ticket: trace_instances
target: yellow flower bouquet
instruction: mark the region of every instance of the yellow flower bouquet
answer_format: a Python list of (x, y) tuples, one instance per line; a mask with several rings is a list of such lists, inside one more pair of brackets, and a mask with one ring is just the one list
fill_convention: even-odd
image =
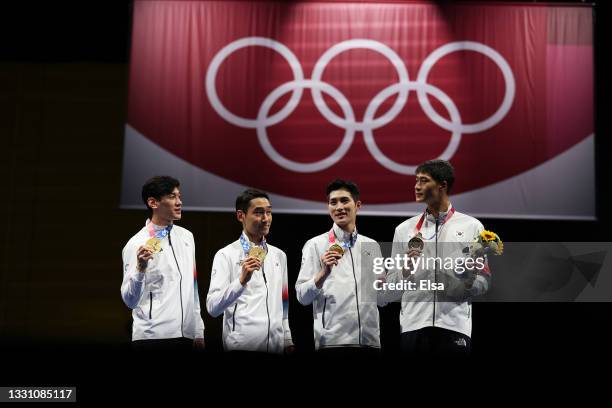
[(470, 252), (473, 256), (478, 257), (489, 254), (496, 255), (502, 255), (504, 247), (503, 243), (499, 236), (495, 233), (487, 230), (483, 230), (475, 239), (473, 243), (470, 246)]

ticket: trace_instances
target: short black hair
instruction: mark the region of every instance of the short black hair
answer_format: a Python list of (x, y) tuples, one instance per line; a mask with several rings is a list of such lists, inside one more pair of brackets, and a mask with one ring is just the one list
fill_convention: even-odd
[(329, 196), (333, 191), (340, 190), (345, 190), (349, 192), (355, 202), (359, 201), (360, 197), (360, 192), (357, 184), (351, 181), (340, 179), (335, 179), (327, 185), (326, 192), (326, 196), (329, 200)]
[(236, 211), (241, 210), (246, 214), (250, 205), (250, 201), (257, 198), (266, 198), (270, 201), (269, 197), (265, 192), (255, 189), (247, 189), (239, 195), (236, 199), (235, 208), (236, 206)]
[(168, 176), (155, 176), (145, 182), (142, 188), (141, 196), (144, 203), (148, 210), (150, 216), (152, 215), (152, 211), (147, 202), (149, 197), (152, 197), (159, 201), (165, 195), (171, 194), (175, 188), (180, 186), (180, 182), (175, 178)]
[(419, 173), (427, 174), (433, 178), (436, 182), (441, 183), (445, 181), (447, 182), (447, 194), (450, 193), (454, 183), (455, 178), (454, 173), (454, 169), (450, 162), (443, 160), (429, 160), (419, 165), (416, 170), (415, 175)]

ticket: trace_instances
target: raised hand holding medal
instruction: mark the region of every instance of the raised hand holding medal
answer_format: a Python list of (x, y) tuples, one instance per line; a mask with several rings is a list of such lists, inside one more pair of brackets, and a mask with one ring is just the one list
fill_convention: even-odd
[(154, 237), (147, 240), (147, 241), (144, 247), (153, 253), (158, 253), (162, 250), (161, 247), (161, 240), (158, 238)]
[(145, 272), (148, 263), (153, 257), (153, 255), (158, 253), (163, 250), (161, 245), (162, 239), (169, 235), (172, 225), (172, 224), (166, 227), (161, 228), (159, 227), (155, 228), (154, 222), (148, 221), (147, 226), (149, 237), (144, 246), (139, 247), (137, 252), (138, 270), (141, 272)]
[(421, 232), (417, 232), (408, 242), (408, 255), (411, 257), (417, 256), (417, 257), (421, 255), (423, 251), (425, 245), (423, 236)]
[(321, 261), (323, 265), (323, 269), (326, 275), (330, 274), (332, 266), (337, 266), (339, 261), (342, 257), (342, 253), (338, 252), (335, 248), (330, 247), (321, 257)]
[(339, 244), (335, 243), (329, 247), (328, 251), (334, 252), (342, 256), (344, 253), (345, 252), (343, 248)]
[(153, 253), (150, 248), (149, 248), (145, 246), (140, 246), (137, 251), (137, 270), (140, 272), (145, 272), (149, 261), (153, 257)]
[(244, 251), (245, 257), (242, 261), (242, 272), (240, 281), (243, 286), (250, 281), (253, 273), (258, 270), (262, 269), (267, 252), (265, 248), (265, 239), (262, 237), (262, 246), (252, 244), (249, 240), (244, 232), (243, 233), (240, 238), (240, 243)]
[(413, 249), (421, 251), (424, 249), (424, 243), (422, 235), (419, 231), (418, 233), (409, 240), (408, 244), (408, 248), (409, 250)]
[(346, 251), (351, 246), (351, 242), (336, 242), (335, 234), (332, 227), (328, 234), (329, 248), (321, 258), (321, 260), (324, 266), (324, 270), (326, 274), (330, 273), (332, 267), (338, 265), (339, 260), (342, 258)]
[(262, 248), (258, 246), (251, 246), (251, 247), (248, 251), (248, 255), (249, 257), (253, 257), (259, 260), (259, 262), (263, 264), (264, 260), (266, 256), (266, 251)]

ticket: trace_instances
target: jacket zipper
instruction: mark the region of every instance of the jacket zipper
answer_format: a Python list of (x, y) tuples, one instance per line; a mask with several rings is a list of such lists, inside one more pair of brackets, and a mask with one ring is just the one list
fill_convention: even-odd
[(237, 308), (237, 304), (236, 302), (234, 309), (234, 311), (232, 317), (232, 331), (235, 331), (235, 317)]
[(169, 244), (172, 250), (173, 255), (176, 263), (180, 278), (179, 281), (180, 300), (181, 312), (181, 337), (184, 337), (183, 331), (184, 313), (183, 309), (182, 290), (182, 274), (180, 268), (174, 249), (172, 245), (170, 233), (168, 235)]
[(351, 261), (355, 286), (356, 303), (357, 309), (358, 324), (359, 334), (359, 343), (360, 347), (362, 345), (361, 334), (361, 328), (360, 313), (359, 302), (358, 291), (358, 287), (355, 270), (354, 266), (354, 262), (351, 248), (349, 246), (349, 252), (351, 257)]
[(267, 346), (266, 351), (269, 352), (270, 328), (271, 324), (269, 310), (268, 301), (268, 297), (269, 293), (268, 289), (266, 276), (264, 270), (264, 265), (262, 265), (262, 274), (266, 288), (266, 309), (268, 320), (267, 342)]
[(152, 309), (153, 295), (151, 291), (150, 293), (150, 302), (149, 317), (150, 321), (152, 318)]
[[(437, 255), (438, 234), (438, 228), (439, 222), (437, 218), (436, 217), (435, 232), (435, 260), (434, 277), (435, 287), (437, 287), (437, 259), (438, 259)], [(432, 319), (432, 324), (435, 328), (436, 305), (436, 290), (434, 290), (433, 314)]]
[(325, 328), (325, 316), (326, 306), (327, 298), (324, 299), (324, 304), (322, 316), (322, 327)]

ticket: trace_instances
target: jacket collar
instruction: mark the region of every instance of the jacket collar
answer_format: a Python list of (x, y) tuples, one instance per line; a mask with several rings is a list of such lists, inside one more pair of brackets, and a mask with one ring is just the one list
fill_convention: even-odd
[(354, 231), (351, 233), (346, 232), (337, 225), (334, 222), (333, 227), (333, 231), (335, 235), (336, 238), (340, 241), (347, 243), (352, 247), (355, 243), (358, 237), (357, 228), (355, 227)]
[[(448, 214), (451, 210), (453, 208), (452, 203), (449, 202), (448, 210), (444, 212), (440, 212), (438, 217), (440, 224), (443, 224)], [(432, 214), (431, 215), (427, 209), (426, 210), (426, 217), (428, 222), (430, 222), (435, 223), (436, 219)]]

